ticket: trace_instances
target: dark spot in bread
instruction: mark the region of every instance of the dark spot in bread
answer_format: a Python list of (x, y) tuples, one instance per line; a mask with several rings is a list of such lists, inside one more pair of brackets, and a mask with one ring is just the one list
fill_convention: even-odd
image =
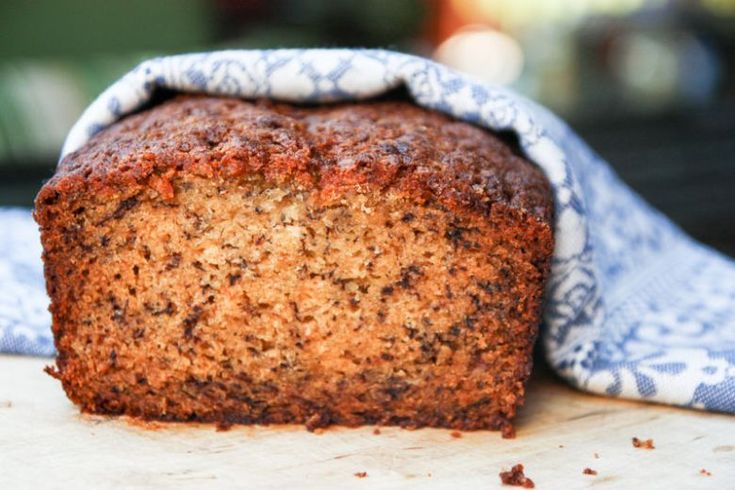
[(202, 310), (200, 306), (195, 306), (183, 321), (184, 331), (184, 337), (188, 339), (193, 338), (193, 331), (195, 327), (198, 323), (202, 315)]

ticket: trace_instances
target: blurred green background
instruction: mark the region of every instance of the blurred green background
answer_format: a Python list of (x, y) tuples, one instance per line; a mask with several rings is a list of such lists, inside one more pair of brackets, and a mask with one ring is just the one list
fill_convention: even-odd
[(52, 174), (64, 136), (84, 108), (99, 92), (139, 61), (155, 55), (224, 48), (319, 47), (347, 46), (384, 47), (431, 57), (481, 80), (510, 86), (547, 105), (564, 117), (634, 188), (694, 236), (734, 256), (735, 252), (735, 0), (371, 0), (270, 0), (104, 0), (4, 0), (0, 5), (0, 205), (30, 205), (41, 182)]

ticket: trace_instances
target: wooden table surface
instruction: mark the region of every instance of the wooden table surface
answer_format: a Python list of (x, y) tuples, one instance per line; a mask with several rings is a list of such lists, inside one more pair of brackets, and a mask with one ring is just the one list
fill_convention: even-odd
[[(446, 430), (381, 428), (378, 436), (371, 428), (352, 429), (336, 428), (315, 435), (298, 426), (260, 427), (236, 427), (226, 432), (217, 432), (210, 426), (168, 425), (152, 429), (127, 420), (81, 415), (66, 398), (59, 384), (41, 371), (48, 360), (0, 355), (0, 489), (49, 488), (87, 489), (154, 488), (188, 489), (194, 488), (501, 488), (498, 472), (521, 462), (538, 489), (611, 488), (735, 488), (735, 417), (611, 399), (578, 393), (542, 371), (531, 380), (527, 403), (516, 423), (517, 438), (504, 441), (497, 432), (464, 432), (459, 439)], [(655, 450), (635, 449), (630, 438), (654, 439)], [(596, 476), (582, 474), (587, 467), (597, 471)], [(354, 475), (366, 471), (363, 479)]]

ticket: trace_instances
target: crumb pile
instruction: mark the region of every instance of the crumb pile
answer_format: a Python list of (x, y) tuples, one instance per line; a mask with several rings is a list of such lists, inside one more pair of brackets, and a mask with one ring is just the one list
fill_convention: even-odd
[(502, 484), (512, 486), (517, 486), (525, 488), (535, 488), (534, 482), (524, 474), (524, 466), (521, 464), (516, 464), (508, 471), (504, 471), (499, 474)]
[(654, 443), (653, 439), (646, 439), (644, 440), (637, 437), (632, 437), (632, 443), (633, 447), (642, 449), (646, 449), (650, 450), (655, 449)]

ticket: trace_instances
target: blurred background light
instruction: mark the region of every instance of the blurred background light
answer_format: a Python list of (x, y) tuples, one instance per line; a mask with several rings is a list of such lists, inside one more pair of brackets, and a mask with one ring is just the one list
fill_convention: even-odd
[(463, 27), (440, 45), (433, 56), (437, 61), (482, 81), (497, 84), (506, 85), (516, 81), (520, 76), (523, 65), (523, 54), (518, 42), (508, 35), (488, 27), (476, 24)]
[(676, 95), (679, 70), (678, 52), (673, 41), (673, 35), (668, 33), (660, 36), (653, 36), (646, 33), (631, 33), (614, 39), (610, 47), (612, 66), (615, 74), (621, 81), (631, 97), (639, 104), (650, 105), (656, 105), (665, 104)]
[(703, 0), (704, 7), (710, 10), (719, 15), (724, 15), (735, 16), (735, 0)]

